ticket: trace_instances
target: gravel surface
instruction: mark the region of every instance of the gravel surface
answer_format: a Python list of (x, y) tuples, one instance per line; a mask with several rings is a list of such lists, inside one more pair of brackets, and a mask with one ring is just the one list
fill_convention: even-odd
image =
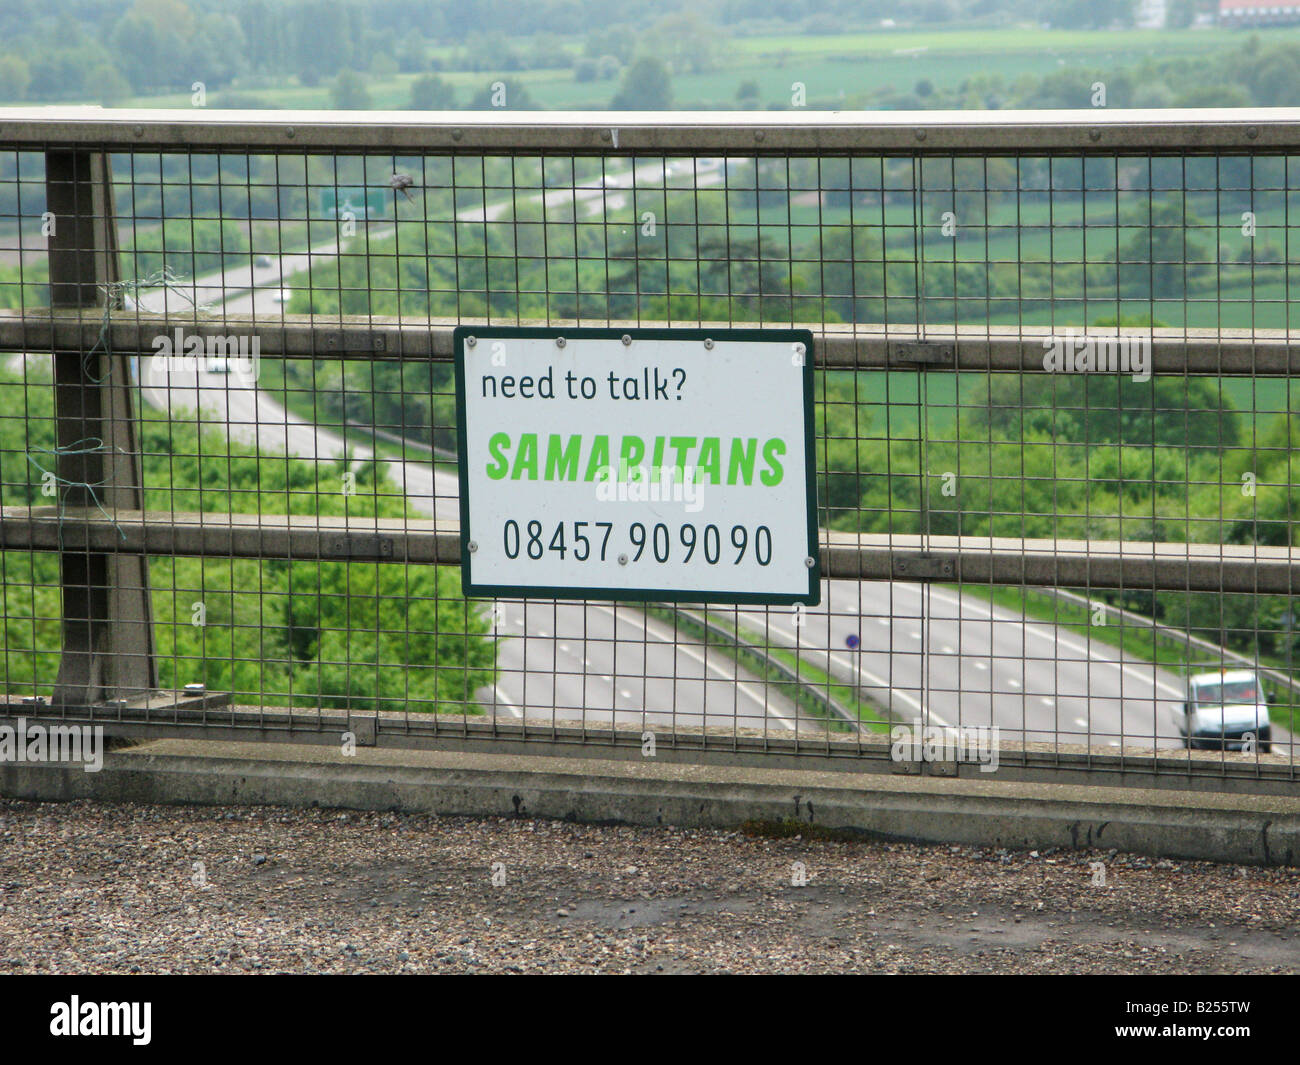
[[(0, 799), (0, 972), (116, 973), (131, 972), (740, 972), (1199, 973), (1300, 971), (1300, 871), (1148, 859), (1102, 851), (1021, 851), (847, 841), (760, 833), (588, 826), (555, 822), (262, 808), (30, 803)], [(1104, 863), (1106, 887), (1094, 885), (1098, 862)], [(807, 886), (791, 885), (801, 862)]]

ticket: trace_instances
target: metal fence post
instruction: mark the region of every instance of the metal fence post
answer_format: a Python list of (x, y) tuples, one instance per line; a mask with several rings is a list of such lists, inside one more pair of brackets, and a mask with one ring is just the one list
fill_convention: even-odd
[[(91, 552), (88, 539), (77, 545), (72, 509), (103, 507), (106, 511), (143, 509), (143, 491), (137, 431), (133, 417), (127, 356), (100, 350), (54, 354), (59, 488), (65, 519), (61, 565), (63, 642), (53, 701), (56, 706), (84, 706), (120, 699), (140, 699), (157, 687), (147, 558), (144, 554)], [(105, 153), (80, 150), (46, 151), (46, 205), (56, 223), (48, 245), (51, 309), (104, 306), (111, 297), (105, 286), (118, 280), (117, 241), (109, 157)]]

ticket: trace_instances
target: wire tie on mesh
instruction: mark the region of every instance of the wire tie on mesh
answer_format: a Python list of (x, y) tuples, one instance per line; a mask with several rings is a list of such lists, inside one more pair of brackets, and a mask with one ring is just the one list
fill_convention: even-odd
[(52, 478), (53, 482), (65, 487), (60, 496), (59, 516), (59, 550), (63, 550), (62, 528), (65, 518), (68, 489), (77, 488), (85, 489), (101, 515), (111, 523), (125, 542), (127, 536), (113, 515), (106, 510), (95, 491), (95, 487), (103, 487), (104, 481), (92, 483), (67, 479), (48, 469), (35, 459), (34, 454), (49, 456), (55, 459), (65, 456), (100, 454), (113, 450), (126, 454), (121, 448), (110, 448), (101, 438), (84, 438), (71, 444), (58, 446), (52, 449), (43, 447), (32, 448), (26, 455), (28, 461), (45, 477)]
[[(103, 384), (111, 375), (111, 312), (120, 305), (123, 297), (130, 293), (138, 308), (140, 290), (161, 288), (170, 291), (175, 291), (197, 311), (206, 311), (208, 307), (200, 307), (186, 291), (186, 287), (166, 265), (149, 275), (106, 283), (99, 286), (104, 295), (103, 310), (99, 332), (95, 343), (82, 355), (82, 374), (87, 380), (96, 385)], [(109, 358), (108, 368), (102, 376), (95, 376), (91, 369), (94, 356), (101, 351)]]

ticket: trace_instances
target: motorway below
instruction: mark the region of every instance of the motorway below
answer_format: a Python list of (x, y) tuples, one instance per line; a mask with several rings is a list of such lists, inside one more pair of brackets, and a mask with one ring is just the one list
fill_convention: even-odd
[[(1183, 696), (1180, 678), (1138, 660), (1122, 659), (1116, 648), (992, 607), (982, 598), (939, 585), (824, 581), (822, 604), (798, 619), (789, 608), (723, 610), (724, 617), (774, 646), (799, 647), (806, 662), (860, 688), (898, 718), (942, 725), (997, 725), (1007, 738), (1089, 744), (1098, 748), (1179, 745), (1170, 707)], [(490, 713), (507, 718), (530, 717), (605, 725), (641, 722), (659, 727), (721, 725), (816, 733), (822, 723), (721, 652), (632, 607), (600, 602), (501, 601), (494, 617), (500, 636), (498, 683), (480, 694)], [(319, 461), (373, 458), (371, 439), (341, 427), (323, 427), (294, 415), (238, 373), (176, 372), (144, 360), (141, 383), (144, 399), (159, 410), (196, 410), (248, 445)], [(245, 264), (140, 297), (142, 310), (175, 312), (196, 304), (214, 314), (277, 316), (283, 313), (285, 286), (350, 245), (337, 240), (257, 266)], [(417, 512), (453, 526), (459, 519), (458, 478), (424, 462), (380, 459)], [(548, 208), (571, 198), (592, 213), (621, 194), (630, 172), (599, 187), (545, 191)], [(494, 222), (512, 205), (509, 200), (461, 212), (460, 221)], [(375, 226), (353, 241), (372, 243), (392, 234), (393, 227)], [(720, 166), (699, 171), (697, 184), (718, 184), (724, 176)], [(649, 169), (637, 168), (638, 184), (654, 178)]]
[(946, 586), (896, 582), (860, 582), (824, 581), (821, 605), (803, 610), (801, 625), (792, 610), (738, 610), (739, 623), (776, 646), (800, 647), (804, 659), (840, 679), (854, 682), (906, 722), (920, 716), (927, 724), (955, 726), (997, 726), (1007, 736), (1028, 742), (1064, 742), (1102, 747), (1182, 745), (1169, 711), (1183, 693), (1180, 678), (1145, 661), (1121, 656), (1118, 648), (992, 606), (976, 594), (961, 594)]
[[(547, 717), (567, 723), (581, 721), (668, 727), (725, 726), (820, 732), (821, 722), (717, 651), (677, 642), (670, 627), (635, 609), (614, 604), (502, 601), (494, 616), (500, 637), (498, 683), (479, 694), (488, 712), (509, 719)], [(202, 410), (206, 422), (224, 425), (230, 437), (258, 450), (283, 451), (311, 461), (336, 461), (346, 453), (355, 464), (375, 457), (369, 436), (342, 426), (325, 427), (301, 418), (258, 389), (257, 382), (238, 372), (178, 371), (145, 358), (140, 378), (144, 400), (162, 411)], [(349, 247), (336, 239), (256, 268), (241, 264), (186, 284), (144, 293), (139, 302), (143, 311), (180, 313), (197, 306), (215, 313), (269, 317), (283, 312), (282, 291), (315, 266)], [(384, 469), (419, 514), (459, 527), (458, 477), (414, 460), (388, 460)], [(549, 190), (544, 194), (549, 208), (571, 198), (598, 212), (606, 201), (613, 207), (628, 193), (613, 186)], [(511, 205), (508, 200), (460, 212), (461, 222), (495, 222)], [(699, 185), (721, 183), (720, 165), (700, 168)], [(663, 177), (662, 170), (654, 164), (636, 170), (638, 183)], [(393, 234), (390, 226), (354, 238), (373, 244)], [(631, 172), (608, 180), (630, 182)]]

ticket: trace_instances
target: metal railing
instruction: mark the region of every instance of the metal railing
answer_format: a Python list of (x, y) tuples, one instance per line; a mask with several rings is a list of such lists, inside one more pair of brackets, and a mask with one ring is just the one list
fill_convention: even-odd
[[(735, 115), (139, 112), (60, 108), (0, 111), (0, 554), (4, 568), (4, 715), (107, 727), (124, 735), (434, 745), (687, 758), (962, 775), (990, 768), (943, 737), (996, 726), (1002, 776), (1287, 791), (1294, 787), (1294, 541), (1291, 377), (1300, 363), (1290, 312), (1300, 228), (1300, 111)], [(822, 601), (818, 607), (650, 607), (594, 601), (469, 601), (461, 593), (452, 332), (473, 325), (803, 327), (813, 330)], [(1189, 673), (1248, 668), (1274, 686), (1269, 732), (1227, 718), (1187, 750), (1177, 724)], [(1154, 636), (1182, 633), (1198, 657), (1169, 664)], [(1036, 592), (1074, 588), (1081, 603)]]

